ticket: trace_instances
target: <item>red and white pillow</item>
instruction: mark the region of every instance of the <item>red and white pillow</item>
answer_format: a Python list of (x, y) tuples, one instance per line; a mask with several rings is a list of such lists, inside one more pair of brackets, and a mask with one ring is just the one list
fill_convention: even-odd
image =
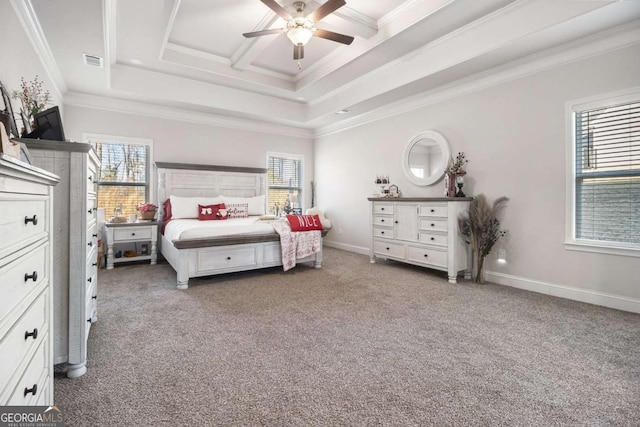
[(228, 214), (227, 209), (224, 203), (219, 204), (209, 205), (202, 205), (198, 204), (198, 220), (225, 220), (228, 218)]
[(302, 232), (307, 231), (318, 230), (322, 231), (323, 227), (318, 215), (287, 215), (287, 219), (293, 232)]

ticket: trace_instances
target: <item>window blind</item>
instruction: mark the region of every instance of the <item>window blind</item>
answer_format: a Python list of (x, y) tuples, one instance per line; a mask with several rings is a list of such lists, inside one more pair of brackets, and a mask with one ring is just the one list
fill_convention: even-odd
[(636, 245), (640, 244), (640, 102), (634, 102), (575, 112), (575, 238)]
[(269, 209), (273, 211), (276, 204), (280, 208), (288, 205), (292, 207), (300, 207), (302, 188), (302, 163), (300, 159), (280, 156), (268, 156), (268, 175), (267, 179), (268, 191), (268, 199)]
[(110, 217), (118, 208), (123, 215), (135, 213), (138, 205), (145, 203), (148, 199), (149, 168), (150, 154), (149, 146), (119, 143), (98, 142), (95, 147), (101, 163), (98, 186), (98, 207), (105, 209), (106, 216)]

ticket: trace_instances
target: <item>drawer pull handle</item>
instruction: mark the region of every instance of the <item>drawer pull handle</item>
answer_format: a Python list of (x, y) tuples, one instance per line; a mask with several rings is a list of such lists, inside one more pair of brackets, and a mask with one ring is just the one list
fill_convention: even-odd
[(93, 242), (92, 244), (92, 242), (88, 242), (88, 246), (92, 247)]
[(97, 295), (93, 295), (95, 296), (92, 296), (92, 299), (97, 300)]
[(25, 331), (25, 339), (26, 341), (29, 337), (33, 337), (34, 340), (37, 339), (38, 333), (38, 329), (36, 328), (34, 328), (33, 332), (31, 332)]
[(433, 237), (431, 237), (430, 240), (433, 241), (436, 239)]
[(91, 235), (94, 237), (98, 237), (98, 235), (99, 234), (95, 233)]
[(424, 254), (425, 259), (427, 256), (428, 258), (428, 254)]
[(91, 277), (86, 280), (90, 283), (92, 282), (92, 277)]
[(436, 225), (432, 223), (431, 226), (432, 227), (434, 227)]
[(433, 209), (431, 209), (430, 212), (433, 213), (436, 211)]
[(383, 231), (381, 231), (381, 234), (385, 234), (385, 232)]
[(92, 323), (92, 319), (90, 318), (88, 319), (87, 320), (88, 323)]
[(395, 223), (396, 224), (398, 224), (400, 222), (396, 220)]
[(92, 210), (90, 208), (88, 211), (89, 214), (92, 214)]
[(25, 282), (29, 280), (30, 279), (34, 281), (32, 282), (36, 282), (38, 276), (36, 271), (34, 271), (30, 276), (27, 272), (26, 274), (25, 272), (24, 279)]
[(38, 222), (37, 215), (34, 214), (33, 217), (30, 218), (25, 216), (24, 221), (25, 224), (28, 224), (29, 222), (33, 223), (34, 226), (37, 225)]
[(93, 177), (92, 176), (88, 176), (88, 180), (91, 181), (93, 181)]
[(381, 211), (384, 211), (385, 210), (383, 206), (381, 209)]
[(92, 266), (96, 267), (98, 265), (97, 262), (93, 262), (95, 263), (92, 263)]
[(388, 248), (387, 246), (386, 250), (390, 250), (389, 246)]
[(385, 222), (385, 220), (383, 219), (381, 219), (381, 222)]
[(230, 260), (231, 260), (231, 257), (229, 256), (225, 259)]
[(25, 387), (24, 392), (24, 394), (25, 398), (28, 394), (32, 394), (34, 396), (36, 395), (37, 391), (37, 384), (34, 384), (32, 388), (30, 389), (29, 389)]
[(132, 231), (131, 236), (135, 236), (135, 232), (133, 232)]

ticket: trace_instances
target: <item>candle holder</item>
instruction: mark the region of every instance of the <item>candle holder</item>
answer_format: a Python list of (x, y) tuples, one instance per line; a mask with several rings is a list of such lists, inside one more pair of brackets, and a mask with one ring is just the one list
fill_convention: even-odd
[(462, 188), (464, 184), (464, 175), (466, 174), (457, 174), (455, 178), (455, 181), (458, 188), (458, 190), (455, 195), (455, 197), (466, 197), (466, 196), (462, 190)]

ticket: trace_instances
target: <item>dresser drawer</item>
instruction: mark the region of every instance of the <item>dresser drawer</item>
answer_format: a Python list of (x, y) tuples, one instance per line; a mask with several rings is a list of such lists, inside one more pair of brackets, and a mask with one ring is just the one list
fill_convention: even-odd
[(375, 215), (373, 218), (373, 225), (376, 226), (385, 226), (392, 227), (393, 225), (393, 217), (389, 216)]
[(6, 404), (8, 406), (25, 406), (34, 404), (40, 400), (40, 396), (45, 392), (49, 381), (49, 377), (52, 373), (49, 367), (50, 362), (49, 357), (49, 342), (48, 333), (45, 333), (39, 346), (13, 391)]
[(25, 200), (18, 197), (14, 198), (9, 198), (4, 194), (0, 193), (0, 237), (0, 258), (14, 252), (24, 246), (46, 236), (46, 231), (45, 224), (47, 219), (46, 214), (46, 200)]
[(2, 299), (2, 304), (0, 304), (0, 330), (4, 329), (5, 318), (17, 305), (23, 301), (26, 296), (36, 288), (41, 286), (44, 281), (48, 280), (49, 273), (47, 259), (48, 243), (45, 243), (23, 256), (6, 265), (0, 269), (0, 296)]
[[(34, 302), (14, 325), (10, 330), (0, 341), (0, 355), (2, 355), (2, 363), (0, 363), (0, 385), (4, 386), (10, 383), (10, 379), (19, 367), (21, 361), (34, 350), (33, 349), (38, 347), (46, 334), (48, 330), (49, 310), (49, 301), (50, 295), (47, 287), (46, 290), (38, 296)], [(4, 391), (0, 389), (0, 394)]]
[(421, 217), (419, 220), (419, 229), (427, 231), (436, 231), (447, 232), (447, 219), (425, 218)]
[(447, 246), (447, 235), (445, 234), (430, 233), (426, 232), (421, 232), (419, 240), (422, 244), (423, 243), (440, 246), (445, 247)]
[(379, 254), (385, 256), (390, 256), (400, 258), (404, 258), (405, 252), (404, 245), (390, 242), (374, 241), (373, 244), (374, 253)]
[(266, 265), (280, 265), (282, 262), (281, 246), (277, 243), (271, 243), (263, 245), (263, 263)]
[(91, 198), (87, 198), (87, 223), (92, 223), (90, 222), (96, 221), (97, 215), (97, 203), (96, 199)]
[(114, 242), (135, 241), (145, 240), (146, 239), (151, 240), (152, 234), (152, 227), (123, 227), (121, 228), (114, 228)]
[(419, 247), (409, 246), (408, 249), (407, 260), (418, 263), (432, 265), (442, 267), (447, 267), (447, 254), (446, 250), (427, 249)]
[(376, 214), (385, 214), (392, 215), (394, 212), (394, 205), (391, 203), (378, 202), (374, 202), (373, 205), (373, 213)]
[(377, 227), (373, 227), (373, 236), (375, 237), (390, 238), (394, 238), (394, 233), (392, 228)]
[(222, 249), (214, 249), (198, 255), (197, 272), (205, 272), (211, 270), (215, 270), (240, 267), (248, 267), (257, 266), (257, 255), (255, 246), (246, 246), (233, 249), (226, 248)]
[(447, 204), (431, 204), (425, 205), (421, 204), (419, 208), (419, 216), (424, 216), (447, 217)]

